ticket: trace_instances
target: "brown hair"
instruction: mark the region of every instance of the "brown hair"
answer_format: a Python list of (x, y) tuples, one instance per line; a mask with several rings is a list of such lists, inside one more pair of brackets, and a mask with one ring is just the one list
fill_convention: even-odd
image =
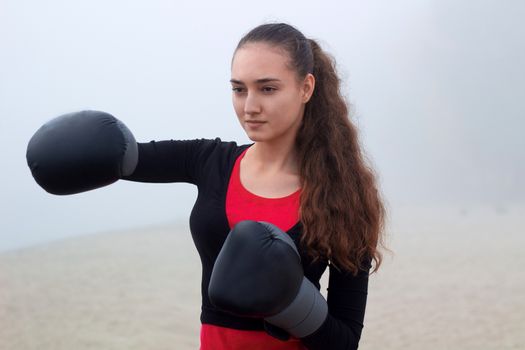
[(374, 259), (375, 266), (372, 272), (377, 271), (382, 261), (382, 255), (378, 248), (383, 247), (384, 227), (386, 211), (376, 184), (376, 176), (372, 168), (366, 164), (358, 139), (358, 131), (349, 118), (348, 104), (340, 93), (340, 80), (337, 74), (333, 57), (324, 52), (315, 40), (305, 38), (303, 34), (292, 26), (284, 23), (272, 23), (261, 25), (253, 29), (242, 38), (237, 46), (236, 51), (248, 42), (261, 42), (270, 44), (286, 51), (290, 58), (289, 67), (297, 73), (298, 82), (303, 80), (309, 72), (316, 78), (315, 91), (306, 105), (302, 124), (297, 134), (296, 143), (299, 156), (301, 183), (300, 219), (304, 230), (301, 241), (307, 252), (313, 259), (328, 259), (336, 267), (357, 274), (360, 269), (367, 270)]

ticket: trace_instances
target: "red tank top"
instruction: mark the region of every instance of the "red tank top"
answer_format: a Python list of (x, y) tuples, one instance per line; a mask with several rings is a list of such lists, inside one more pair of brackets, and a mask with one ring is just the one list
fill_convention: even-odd
[[(247, 148), (236, 160), (230, 179), (226, 199), (226, 213), (230, 227), (234, 227), (238, 222), (244, 220), (267, 221), (275, 225), (284, 231), (288, 230), (298, 222), (300, 190), (281, 198), (264, 198), (250, 192), (242, 186), (240, 179), (240, 162), (247, 150)], [(298, 339), (292, 337), (287, 341), (281, 341), (271, 336), (264, 331), (254, 331), (240, 330), (202, 323), (200, 337), (200, 350), (302, 350), (306, 349)]]

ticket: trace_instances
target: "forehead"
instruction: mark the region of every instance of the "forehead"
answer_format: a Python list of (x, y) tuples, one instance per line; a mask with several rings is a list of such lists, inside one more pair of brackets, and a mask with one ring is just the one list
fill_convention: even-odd
[(251, 82), (264, 77), (273, 77), (285, 80), (293, 78), (295, 74), (287, 66), (289, 59), (288, 55), (283, 51), (267, 44), (259, 43), (251, 43), (244, 46), (236, 51), (232, 61), (231, 71), (232, 79), (240, 80), (247, 83)]

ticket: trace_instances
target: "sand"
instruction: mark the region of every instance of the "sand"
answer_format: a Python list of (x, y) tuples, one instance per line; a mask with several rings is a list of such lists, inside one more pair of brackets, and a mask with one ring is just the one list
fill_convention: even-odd
[(47, 244), (0, 255), (0, 350), (47, 349), (52, 350), (69, 349), (197, 349), (199, 340), (200, 279), (201, 271), (199, 259), (188, 231), (184, 232), (180, 227), (165, 227), (145, 231), (97, 234)]
[(383, 269), (370, 280), (369, 295), (365, 325), (360, 348), (365, 349), (525, 349), (525, 249), (525, 209), (515, 208), (504, 213), (490, 209), (460, 210), (458, 216), (455, 209), (417, 210), (408, 209), (398, 215), (391, 228), (391, 243), (396, 255), (388, 258)]
[[(53, 242), (0, 254), (0, 350), (123, 349), (199, 349), (200, 265), (187, 225), (172, 225), (144, 230), (102, 233)], [(508, 209), (496, 208), (398, 208), (392, 210), (388, 228), (389, 246), (396, 254), (387, 256), (379, 272), (371, 276), (365, 324), (359, 349), (382, 349), (525, 349), (525, 231), (525, 207), (513, 207)], [(322, 289), (325, 294), (326, 279), (324, 275)]]

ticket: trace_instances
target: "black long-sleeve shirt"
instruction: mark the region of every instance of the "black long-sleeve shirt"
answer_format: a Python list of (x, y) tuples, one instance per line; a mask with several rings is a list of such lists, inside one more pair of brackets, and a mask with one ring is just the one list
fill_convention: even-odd
[[(133, 174), (123, 178), (132, 181), (161, 183), (184, 182), (196, 185), (198, 189), (198, 195), (190, 216), (190, 231), (202, 263), (202, 276), (201, 291), (202, 297), (201, 322), (230, 328), (246, 330), (265, 330), (263, 319), (239, 317), (220, 311), (211, 304), (208, 295), (208, 287), (214, 263), (230, 230), (225, 208), (227, 190), (231, 173), (236, 159), (249, 145), (238, 146), (235, 142), (223, 142), (218, 138), (213, 139), (154, 141), (138, 144), (139, 154), (139, 162)], [(315, 350), (357, 349), (362, 330), (367, 296), (368, 278), (368, 271), (361, 270), (356, 276), (340, 271), (325, 261), (312, 261), (305, 252), (299, 240), (302, 230), (301, 222), (286, 231), (294, 241), (300, 253), (305, 276), (320, 290), (320, 277), (329, 266), (329, 279), (327, 301), (329, 313), (325, 321), (317, 331), (301, 340), (308, 349)]]

